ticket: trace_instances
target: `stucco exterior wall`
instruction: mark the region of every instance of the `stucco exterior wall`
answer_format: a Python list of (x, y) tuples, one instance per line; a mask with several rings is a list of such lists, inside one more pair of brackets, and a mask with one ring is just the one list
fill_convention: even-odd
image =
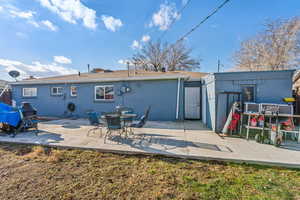
[[(89, 111), (106, 112), (112, 112), (118, 104), (130, 107), (140, 116), (144, 113), (148, 106), (152, 106), (149, 117), (150, 120), (176, 120), (176, 114), (177, 90), (178, 80), (154, 80), (150, 81), (137, 81), (117, 82), (95, 83), (65, 84), (26, 85), (16, 85), (12, 86), (12, 95), (18, 106), (24, 101), (30, 102), (37, 108), (39, 115), (48, 116), (54, 116), (63, 117), (67, 109), (67, 104), (72, 101), (76, 106), (76, 111), (73, 113), (81, 117), (86, 117), (86, 113)], [(96, 101), (94, 98), (94, 88), (98, 85), (114, 85), (114, 91), (115, 93), (113, 101)], [(37, 97), (27, 98), (22, 96), (22, 87), (37, 87)], [(183, 80), (180, 85), (179, 119), (183, 119)], [(51, 87), (57, 87), (64, 87), (64, 95), (60, 96), (52, 96), (50, 92)], [(131, 88), (131, 92), (118, 96), (118, 92), (123, 85)], [(72, 97), (70, 94), (70, 86), (77, 86), (78, 93), (77, 97)]]

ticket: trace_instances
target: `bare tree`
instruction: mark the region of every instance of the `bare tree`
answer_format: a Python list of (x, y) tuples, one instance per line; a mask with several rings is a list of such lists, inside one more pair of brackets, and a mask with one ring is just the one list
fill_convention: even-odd
[(168, 51), (168, 45), (167, 43), (163, 44), (159, 41), (154, 43), (151, 41), (146, 44), (148, 45), (143, 46), (140, 52), (134, 55), (132, 59), (134, 63), (146, 70), (153, 71), (161, 71), (164, 66), (164, 62), (166, 59)]
[(166, 64), (169, 71), (182, 70), (191, 70), (197, 68), (199, 68), (200, 64), (200, 63), (198, 60), (191, 58), (190, 54), (192, 50), (186, 47), (182, 41), (181, 41), (179, 42), (178, 42), (169, 46), (169, 49), (166, 60)]
[(269, 22), (265, 24), (265, 30), (254, 37), (241, 43), (241, 48), (235, 53), (234, 58), (236, 65), (235, 69), (240, 70), (247, 70), (251, 71), (264, 70), (276, 70), (289, 69), (297, 67), (300, 63), (300, 17), (295, 17), (288, 20), (278, 20)]
[(178, 42), (174, 44), (170, 45), (166, 43), (164, 45), (159, 41), (155, 42), (150, 42), (145, 45), (141, 50), (141, 51), (136, 54), (132, 57), (133, 63), (145, 70), (154, 71), (160, 71), (164, 68), (170, 71), (181, 70), (191, 70), (199, 67), (200, 62), (190, 57), (191, 49), (188, 49), (183, 42)]

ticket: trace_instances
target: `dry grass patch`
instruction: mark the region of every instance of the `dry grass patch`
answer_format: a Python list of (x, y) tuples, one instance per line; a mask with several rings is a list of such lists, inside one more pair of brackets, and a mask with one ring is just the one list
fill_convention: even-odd
[(84, 150), (62, 150), (24, 145), (0, 144), (0, 159), (6, 162), (0, 162), (0, 181), (3, 183), (0, 188), (0, 199), (12, 199), (16, 200), (29, 199), (100, 199), (224, 199), (300, 199), (300, 171), (291, 169), (235, 164), (220, 162), (204, 162), (164, 157), (117, 155)]
[(45, 149), (41, 146), (34, 146), (33, 148), (32, 146), (32, 151), (26, 154), (22, 155), (23, 158), (28, 159), (36, 159), (41, 157), (45, 155)]

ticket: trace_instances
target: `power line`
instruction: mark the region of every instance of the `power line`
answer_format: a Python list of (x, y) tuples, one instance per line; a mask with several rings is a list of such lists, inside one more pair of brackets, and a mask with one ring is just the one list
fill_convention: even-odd
[(199, 28), (201, 24), (202, 24), (206, 21), (221, 9), (224, 5), (230, 1), (231, 0), (225, 0), (223, 3), (216, 8), (206, 17), (202, 20), (189, 31), (185, 34), (179, 39), (178, 39), (176, 43), (181, 41), (183, 40), (190, 34), (198, 28)]
[[(164, 37), (168, 30), (172, 27), (175, 22), (176, 22), (177, 18), (176, 17), (174, 18), (173, 19), (170, 24), (168, 28), (163, 32), (159, 38), (160, 41), (163, 37)], [(179, 11), (178, 14), (180, 15), (183, 11), (188, 5), (191, 1), (192, 0), (188, 0), (184, 5)]]

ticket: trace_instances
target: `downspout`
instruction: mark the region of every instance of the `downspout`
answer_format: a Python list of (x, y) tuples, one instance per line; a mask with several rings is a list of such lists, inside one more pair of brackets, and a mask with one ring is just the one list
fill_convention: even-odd
[(65, 80), (63, 91), (63, 97), (64, 105), (64, 109), (66, 109), (64, 112), (64, 113), (67, 117), (68, 109), (66, 108), (66, 104), (67, 92), (67, 83)]
[(176, 112), (176, 120), (178, 120), (179, 116), (179, 105), (180, 91), (180, 78), (178, 78), (178, 82), (177, 93), (177, 97)]

